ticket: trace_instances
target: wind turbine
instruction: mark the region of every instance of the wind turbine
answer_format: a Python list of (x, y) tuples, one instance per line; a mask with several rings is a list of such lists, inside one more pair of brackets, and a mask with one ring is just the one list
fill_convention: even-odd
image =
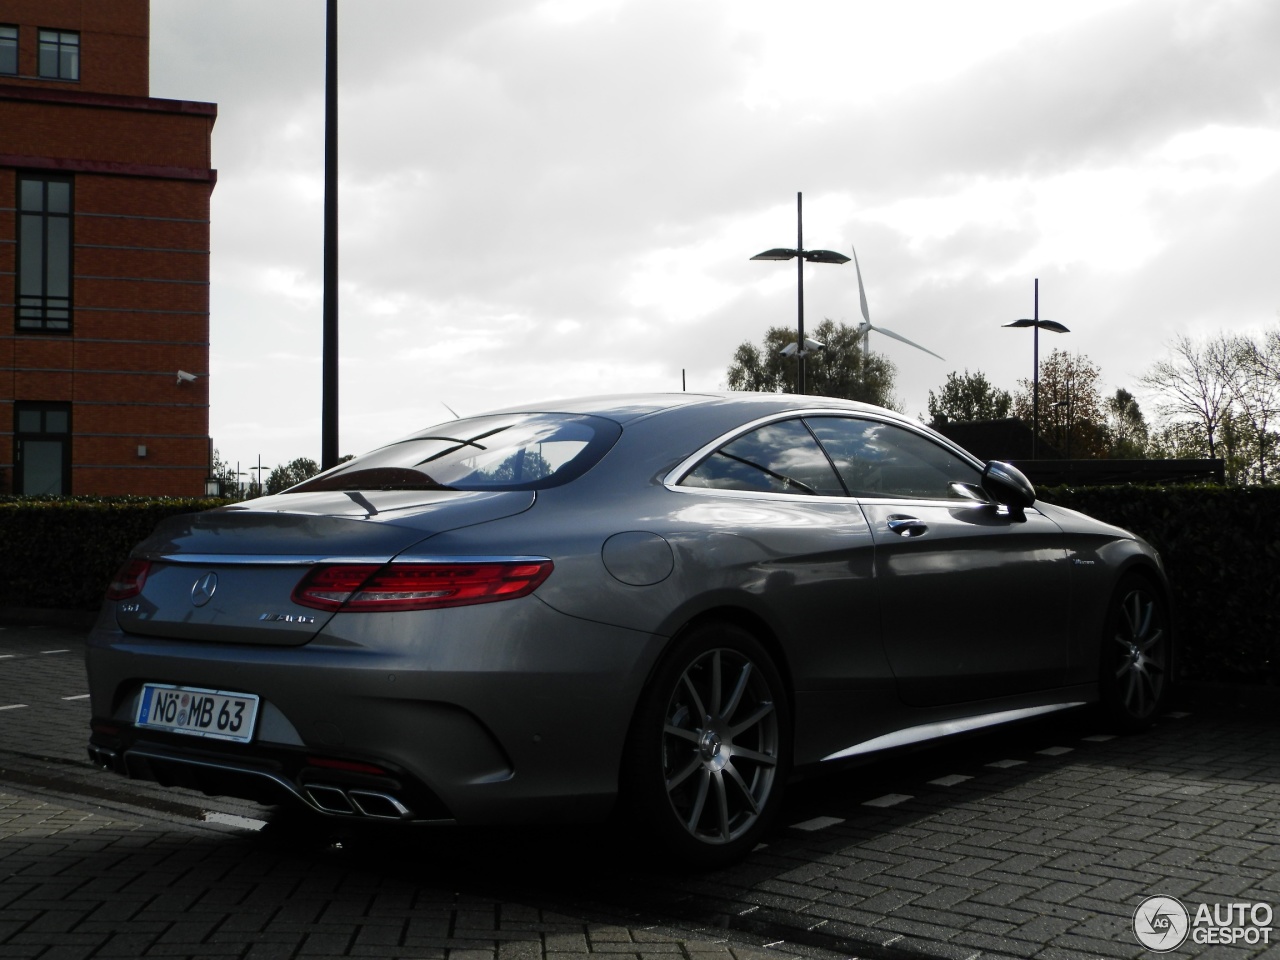
[(856, 249), (852, 248), (858, 282), (861, 312), (864, 320), (858, 325), (858, 333), (862, 340), (864, 373), (869, 349), (869, 335), (872, 330), (921, 350), (945, 362), (945, 358), (922, 346), (892, 331), (882, 327), (872, 325), (869, 315), (869, 311), (864, 287), (856, 254)]

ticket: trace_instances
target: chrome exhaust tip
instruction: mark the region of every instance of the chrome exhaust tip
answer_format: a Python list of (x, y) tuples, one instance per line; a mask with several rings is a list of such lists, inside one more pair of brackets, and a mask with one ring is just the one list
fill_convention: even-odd
[(113, 771), (118, 769), (118, 755), (116, 751), (107, 748), (94, 745), (89, 745), (88, 750), (88, 755), (91, 762), (98, 768)]
[(322, 812), (343, 815), (353, 815), (357, 813), (356, 808), (341, 789), (336, 787), (319, 785), (310, 785), (304, 788), (309, 802)]
[(367, 817), (382, 819), (410, 819), (413, 813), (394, 797), (388, 794), (362, 790), (348, 790), (347, 796), (361, 814)]

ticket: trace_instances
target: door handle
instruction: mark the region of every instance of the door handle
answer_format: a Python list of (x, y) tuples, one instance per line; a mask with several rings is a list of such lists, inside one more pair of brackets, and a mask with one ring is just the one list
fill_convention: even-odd
[(895, 514), (889, 516), (887, 523), (890, 532), (906, 538), (921, 536), (928, 530), (928, 525), (914, 516)]

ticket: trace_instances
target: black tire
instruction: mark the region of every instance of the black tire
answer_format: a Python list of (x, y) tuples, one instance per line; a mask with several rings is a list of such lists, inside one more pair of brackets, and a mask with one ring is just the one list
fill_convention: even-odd
[(1170, 692), (1172, 651), (1170, 623), (1167, 601), (1161, 592), (1145, 577), (1131, 575), (1121, 582), (1111, 601), (1101, 646), (1100, 681), (1101, 701), (1106, 721), (1119, 732), (1133, 732), (1149, 727), (1166, 706)]
[(731, 624), (709, 623), (693, 629), (675, 642), (647, 686), (635, 716), (623, 766), (624, 814), (639, 821), (664, 856), (680, 866), (706, 869), (740, 859), (755, 846), (778, 812), (791, 765), (791, 717), (784, 685), (771, 656), (750, 632)]

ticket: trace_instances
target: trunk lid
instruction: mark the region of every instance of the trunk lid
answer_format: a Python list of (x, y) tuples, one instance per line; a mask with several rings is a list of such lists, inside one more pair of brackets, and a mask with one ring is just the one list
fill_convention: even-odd
[(117, 625), (127, 633), (197, 641), (296, 646), (308, 642), (334, 614), (293, 603), (291, 593), (301, 578), (315, 564), (327, 562), (385, 563), (415, 544), (438, 533), (517, 514), (531, 507), (535, 495), (528, 491), (369, 491), (279, 495), (239, 505), (167, 519), (131, 553), (150, 563), (140, 594), (114, 603)]

